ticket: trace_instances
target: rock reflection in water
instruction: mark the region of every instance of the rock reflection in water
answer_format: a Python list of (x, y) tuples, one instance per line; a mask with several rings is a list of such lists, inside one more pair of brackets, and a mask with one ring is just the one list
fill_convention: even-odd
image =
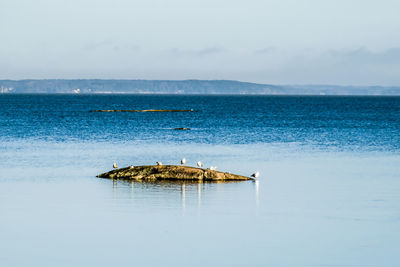
[[(167, 199), (167, 195), (175, 195), (180, 197), (180, 204), (184, 212), (188, 201), (195, 202), (197, 207), (201, 208), (204, 195), (207, 191), (212, 192), (217, 192), (220, 190), (220, 186), (231, 184), (249, 183), (248, 182), (254, 183), (254, 194), (256, 201), (256, 206), (259, 206), (259, 181), (184, 181), (162, 180), (152, 182), (142, 181), (136, 181), (118, 180), (114, 179), (112, 183), (113, 189), (113, 194), (114, 198), (119, 199), (129, 198), (133, 201), (135, 198), (140, 199), (147, 199), (151, 200), (162, 199)], [(129, 195), (127, 192), (129, 187)]]

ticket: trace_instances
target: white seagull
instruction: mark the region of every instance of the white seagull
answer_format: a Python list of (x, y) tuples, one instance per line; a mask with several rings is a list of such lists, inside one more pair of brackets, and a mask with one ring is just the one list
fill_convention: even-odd
[(257, 172), (252, 174), (251, 177), (256, 178), (260, 177), (259, 176), (259, 172), (257, 170)]
[(130, 164), (129, 169), (133, 169), (134, 167), (135, 166), (131, 165)]
[(155, 163), (159, 166), (162, 166), (162, 162), (157, 162)]
[(181, 164), (184, 165), (186, 163), (186, 159), (184, 158), (181, 160)]
[(217, 166), (216, 168), (216, 166), (212, 166), (208, 169), (216, 171)]
[(113, 166), (113, 168), (116, 168), (114, 169), (118, 168), (116, 163), (114, 161)]
[(198, 161), (197, 164), (197, 166), (201, 168), (202, 166), (203, 168), (203, 163), (200, 161)]

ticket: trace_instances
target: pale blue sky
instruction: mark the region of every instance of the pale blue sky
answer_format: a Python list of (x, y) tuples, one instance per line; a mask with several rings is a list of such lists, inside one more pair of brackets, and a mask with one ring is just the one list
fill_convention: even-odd
[(400, 85), (400, 1), (396, 0), (335, 0), (249, 0), (243, 1), (231, 0), (73, 0), (0, 0), (0, 79), (51, 78), (180, 79), (230, 79), (255, 82), (283, 84), (309, 84)]

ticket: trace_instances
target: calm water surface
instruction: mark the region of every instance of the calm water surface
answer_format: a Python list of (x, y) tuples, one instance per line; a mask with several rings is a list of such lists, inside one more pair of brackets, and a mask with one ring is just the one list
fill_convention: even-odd
[[(103, 96), (49, 95), (0, 95), (0, 266), (294, 266), (400, 266), (400, 97), (309, 97), (257, 96), (170, 96), (116, 95)], [(190, 166), (201, 160), (207, 166), (215, 165), (220, 170), (246, 175), (258, 170), (262, 174), (257, 182), (223, 183), (132, 183), (95, 178), (96, 174), (110, 170), (114, 161), (120, 166), (150, 164), (161, 161), (165, 164), (176, 164), (185, 156)], [(93, 109), (195, 109), (190, 113), (91, 113)], [(190, 127), (191, 131), (173, 131), (177, 127)]]

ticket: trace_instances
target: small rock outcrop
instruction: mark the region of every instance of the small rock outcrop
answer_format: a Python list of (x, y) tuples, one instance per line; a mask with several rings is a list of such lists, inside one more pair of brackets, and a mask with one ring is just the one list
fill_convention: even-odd
[(174, 130), (192, 130), (189, 128), (184, 127), (180, 127), (178, 128), (174, 128)]
[(206, 169), (185, 166), (171, 165), (150, 165), (148, 166), (135, 166), (132, 168), (127, 167), (114, 170), (98, 175), (99, 178), (121, 179), (128, 180), (146, 181), (167, 180), (186, 180), (209, 181), (229, 181), (252, 180), (252, 178), (244, 176), (229, 173)]

